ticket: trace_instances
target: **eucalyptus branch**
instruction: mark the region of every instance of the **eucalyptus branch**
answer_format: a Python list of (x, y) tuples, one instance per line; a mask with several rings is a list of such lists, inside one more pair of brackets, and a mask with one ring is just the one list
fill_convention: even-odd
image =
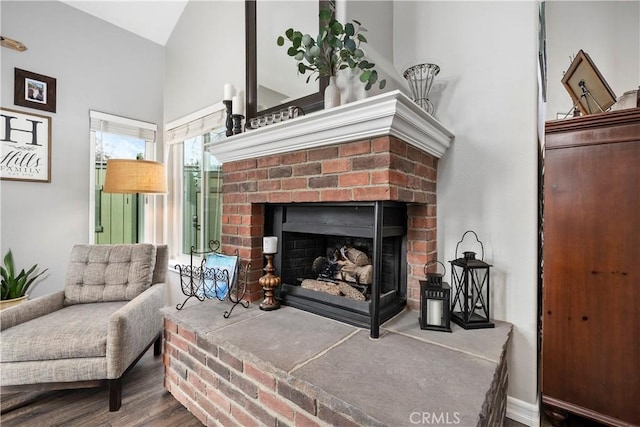
[[(333, 18), (331, 10), (322, 8), (319, 15), (321, 24), (318, 36), (314, 39), (311, 35), (289, 28), (285, 33), (286, 38), (291, 44), (287, 51), (288, 55), (294, 58), (297, 62), (298, 74), (310, 73), (307, 78), (307, 84), (315, 73), (317, 79), (321, 76), (336, 76), (339, 71), (348, 68), (354, 70), (358, 69), (360, 74), (359, 78), (361, 82), (365, 83), (365, 89), (369, 90), (377, 82), (381, 90), (386, 86), (386, 80), (378, 80), (378, 74), (375, 68), (375, 64), (366, 60), (364, 52), (360, 47), (362, 43), (367, 43), (367, 39), (362, 33), (367, 31), (358, 20), (343, 24)], [(279, 36), (276, 43), (280, 46), (285, 46), (285, 37)]]

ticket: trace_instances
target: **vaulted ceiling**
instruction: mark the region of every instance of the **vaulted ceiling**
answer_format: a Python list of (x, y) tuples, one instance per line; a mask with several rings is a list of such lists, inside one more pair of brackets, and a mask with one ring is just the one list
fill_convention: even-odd
[(131, 32), (162, 45), (166, 44), (186, 5), (188, 0), (156, 0), (134, 1), (100, 0), (96, 1), (82, 0), (61, 0), (63, 3), (83, 11)]

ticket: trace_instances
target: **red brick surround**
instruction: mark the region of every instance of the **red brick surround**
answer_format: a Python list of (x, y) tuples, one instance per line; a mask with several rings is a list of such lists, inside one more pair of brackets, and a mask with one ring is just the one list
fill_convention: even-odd
[(226, 254), (237, 250), (242, 259), (250, 261), (247, 300), (254, 301), (262, 299), (262, 290), (258, 283), (259, 277), (263, 275), (262, 240), (264, 233), (264, 205), (268, 203), (386, 201), (406, 202), (408, 207), (407, 256), (407, 294), (409, 308), (419, 309), (419, 279), (424, 277), (423, 267), (426, 263), (436, 260), (436, 186), (437, 158), (395, 137), (386, 136), (373, 139), (369, 139), (227, 163), (223, 163), (223, 196), (222, 247)]

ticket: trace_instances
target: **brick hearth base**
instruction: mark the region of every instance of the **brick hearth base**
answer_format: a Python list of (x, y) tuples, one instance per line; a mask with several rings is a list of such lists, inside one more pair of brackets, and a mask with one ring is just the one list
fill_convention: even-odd
[(452, 333), (425, 331), (418, 328), (418, 312), (406, 310), (382, 326), (381, 339), (373, 340), (361, 329), (289, 307), (269, 312), (259, 311), (255, 305), (246, 310), (238, 308), (228, 320), (222, 316), (228, 304), (205, 300), (179, 311), (172, 308), (164, 309), (165, 320), (164, 343), (165, 388), (206, 426), (388, 426), (435, 425), (502, 426), (506, 408), (507, 371), (506, 356), (512, 325), (497, 320), (495, 329), (466, 331), (454, 325)]

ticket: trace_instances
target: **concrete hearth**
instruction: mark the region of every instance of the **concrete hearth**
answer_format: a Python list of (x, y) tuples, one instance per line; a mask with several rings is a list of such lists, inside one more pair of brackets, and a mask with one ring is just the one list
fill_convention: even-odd
[(417, 311), (406, 310), (383, 325), (380, 340), (371, 340), (365, 330), (289, 307), (270, 312), (262, 312), (253, 304), (249, 309), (236, 311), (229, 319), (222, 318), (227, 303), (207, 301), (189, 306), (182, 310), (165, 309), (165, 387), (206, 425), (339, 426), (384, 426), (439, 425), (488, 426), (501, 425), (505, 414), (507, 379), (506, 354), (512, 328), (508, 323), (496, 321), (495, 329), (466, 331), (454, 325), (452, 334), (419, 329)]

